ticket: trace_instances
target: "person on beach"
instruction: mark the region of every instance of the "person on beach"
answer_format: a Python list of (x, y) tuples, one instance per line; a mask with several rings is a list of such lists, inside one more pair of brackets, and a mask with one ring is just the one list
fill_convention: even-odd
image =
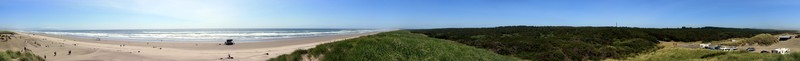
[(53, 56), (56, 56), (57, 54), (55, 51)]
[(68, 53), (68, 55), (71, 55), (71, 50), (69, 50)]
[(229, 53), (227, 59), (234, 59)]

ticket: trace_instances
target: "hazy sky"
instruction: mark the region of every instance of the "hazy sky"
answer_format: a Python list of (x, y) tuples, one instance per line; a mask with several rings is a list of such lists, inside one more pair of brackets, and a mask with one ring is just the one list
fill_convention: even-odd
[(0, 0), (0, 28), (35, 29), (39, 28), (48, 29), (155, 29), (178, 28), (430, 28), (453, 27), (490, 27), (508, 25), (564, 26), (612, 26), (617, 23), (622, 26), (643, 27), (670, 27), (693, 26), (710, 26), (777, 29), (800, 29), (800, 0)]

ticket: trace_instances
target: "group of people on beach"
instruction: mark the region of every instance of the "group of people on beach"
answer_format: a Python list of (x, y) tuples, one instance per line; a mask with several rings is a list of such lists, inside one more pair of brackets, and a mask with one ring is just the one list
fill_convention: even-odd
[[(71, 55), (72, 54), (72, 50), (69, 50), (67, 54), (67, 55)], [(57, 56), (57, 52), (53, 52), (53, 56)], [(47, 58), (47, 55), (43, 55), (43, 58)]]

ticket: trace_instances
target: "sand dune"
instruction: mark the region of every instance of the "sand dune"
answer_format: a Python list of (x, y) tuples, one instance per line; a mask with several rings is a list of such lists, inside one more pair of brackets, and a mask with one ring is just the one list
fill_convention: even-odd
[[(218, 43), (204, 42), (139, 42), (112, 40), (104, 40), (98, 41), (94, 39), (88, 39), (68, 37), (64, 37), (56, 35), (46, 35), (22, 33), (15, 36), (19, 37), (7, 42), (0, 42), (0, 48), (15, 50), (20, 50), (24, 48), (28, 48), (37, 55), (43, 56), (50, 61), (226, 61), (230, 60), (237, 61), (263, 61), (277, 56), (283, 54), (288, 54), (295, 50), (312, 48), (319, 44), (352, 38), (379, 33), (380, 32), (369, 32), (371, 33), (349, 34), (299, 38), (279, 39), (274, 41), (258, 42), (238, 43), (235, 45), (230, 46), (220, 45), (222, 41)], [(235, 59), (220, 59), (223, 58), (228, 57), (229, 53)]]

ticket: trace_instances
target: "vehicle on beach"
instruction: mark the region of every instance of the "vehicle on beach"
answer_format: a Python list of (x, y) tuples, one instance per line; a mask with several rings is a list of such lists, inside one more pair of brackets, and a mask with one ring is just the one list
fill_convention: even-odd
[(779, 36), (779, 41), (784, 41), (794, 38), (793, 36)]
[(227, 39), (225, 43), (224, 41), (224, 45), (234, 45), (233, 39)]

